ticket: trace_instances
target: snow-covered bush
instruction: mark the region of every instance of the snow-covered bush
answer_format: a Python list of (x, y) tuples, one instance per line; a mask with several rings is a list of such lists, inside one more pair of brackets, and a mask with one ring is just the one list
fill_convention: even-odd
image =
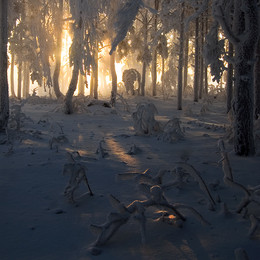
[(153, 185), (146, 194), (147, 198), (146, 200), (135, 200), (127, 206), (126, 206), (116, 198), (112, 195), (110, 195), (110, 202), (111, 204), (117, 212), (111, 212), (107, 217), (106, 222), (101, 225), (91, 225), (92, 232), (98, 236), (95, 242), (89, 246), (89, 250), (91, 254), (96, 255), (101, 253), (100, 247), (104, 245), (118, 230), (121, 226), (127, 223), (131, 217), (139, 223), (140, 227), (141, 234), (141, 238), (143, 245), (146, 241), (146, 226), (147, 218), (145, 213), (148, 208), (153, 208), (157, 209), (156, 214), (159, 210), (161, 214), (160, 218), (155, 219), (156, 221), (161, 220), (170, 224), (175, 225), (178, 227), (182, 227), (182, 223), (187, 219), (183, 215), (178, 209), (187, 209), (191, 211), (204, 225), (209, 223), (194, 209), (190, 207), (180, 204), (170, 204), (164, 196), (162, 188), (158, 185)]
[(158, 139), (161, 140), (172, 143), (184, 139), (184, 133), (180, 126), (180, 120), (177, 118), (173, 118), (167, 122), (163, 128), (163, 131), (158, 135)]
[(137, 111), (133, 113), (132, 118), (133, 116), (134, 124), (134, 128), (137, 135), (152, 135), (156, 134), (161, 131), (160, 125), (159, 124), (155, 119), (155, 115), (159, 113), (158, 112), (157, 109), (153, 103), (141, 103), (137, 104)]

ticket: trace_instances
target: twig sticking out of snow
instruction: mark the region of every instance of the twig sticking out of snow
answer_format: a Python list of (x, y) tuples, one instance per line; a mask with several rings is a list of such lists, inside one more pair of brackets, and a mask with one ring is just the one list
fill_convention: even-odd
[(124, 110), (130, 113), (131, 111), (130, 107), (126, 100), (123, 96), (118, 93), (116, 94), (118, 98), (122, 103), (124, 107)]
[(198, 182), (200, 188), (207, 196), (212, 207), (213, 207), (213, 209), (216, 204), (205, 182), (197, 170), (191, 165), (185, 162), (179, 162), (175, 164), (177, 165), (175, 166), (183, 168), (188, 174), (194, 178), (194, 180)]
[(136, 155), (140, 153), (141, 153), (141, 149), (134, 144), (130, 147), (130, 148), (128, 152), (127, 153), (127, 154), (132, 155)]
[(248, 236), (251, 237), (253, 236), (257, 229), (259, 224), (259, 220), (253, 215), (249, 215), (251, 216), (249, 217), (251, 222), (251, 224), (250, 228), (248, 232)]
[(67, 186), (65, 187), (64, 194), (70, 201), (74, 203), (75, 202), (74, 198), (74, 194), (75, 190), (79, 187), (79, 185), (83, 180), (88, 188), (90, 196), (93, 196), (93, 193), (89, 185), (88, 178), (87, 180), (86, 174), (86, 170), (84, 166), (79, 162), (76, 161), (74, 157), (71, 153), (67, 153), (69, 163), (64, 164), (63, 171), (63, 175), (65, 175), (69, 174), (70, 176), (69, 182)]
[(237, 248), (237, 250), (236, 248), (234, 252), (235, 256), (235, 260), (249, 260), (249, 258), (245, 250), (246, 249), (241, 248)]
[(60, 135), (55, 137), (52, 137), (49, 141), (49, 146), (51, 150), (55, 147), (57, 153), (59, 149), (59, 145), (64, 144), (69, 142), (68, 138), (63, 134)]
[(245, 196), (240, 203), (237, 210), (236, 211), (237, 213), (241, 213), (243, 209), (247, 207), (251, 202), (255, 202), (256, 204), (260, 205), (260, 198), (258, 195), (258, 190), (259, 192), (258, 186), (252, 189), (248, 189), (241, 184), (233, 180), (232, 170), (229, 161), (227, 151), (226, 153), (225, 148), (223, 140), (218, 141), (218, 145), (220, 149), (222, 157), (221, 161), (222, 163), (222, 167), (224, 174), (223, 180), (225, 184), (233, 188), (236, 188), (244, 192)]
[(104, 149), (102, 144), (106, 143), (105, 142), (104, 139), (103, 141), (102, 139), (99, 143), (99, 145), (96, 151), (96, 153), (99, 157), (99, 159), (104, 158), (107, 156), (108, 156), (108, 151), (107, 153), (105, 147)]
[(226, 151), (224, 142), (221, 138), (218, 142), (218, 146), (222, 157), (220, 161), (221, 163), (222, 161), (222, 169), (224, 173), (224, 178), (229, 178), (231, 182), (232, 180), (233, 182), (233, 177), (232, 170), (229, 159), (227, 151)]

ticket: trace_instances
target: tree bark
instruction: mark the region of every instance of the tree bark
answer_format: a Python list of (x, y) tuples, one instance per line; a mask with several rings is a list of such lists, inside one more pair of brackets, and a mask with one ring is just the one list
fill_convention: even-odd
[(67, 91), (64, 102), (64, 113), (67, 114), (72, 114), (73, 112), (73, 104), (72, 99), (75, 91), (77, 87), (78, 78), (79, 74), (79, 66), (77, 61), (74, 65), (73, 69), (72, 76), (68, 91)]
[(92, 99), (94, 96), (94, 77), (93, 66), (91, 72), (90, 88), (90, 94), (89, 94)]
[(147, 61), (146, 57), (147, 53), (146, 54), (147, 50), (148, 46), (147, 47), (148, 29), (148, 23), (147, 14), (147, 10), (146, 10), (144, 15), (143, 26), (143, 34), (144, 38), (143, 49), (143, 57), (142, 74), (140, 90), (141, 91), (140, 95), (142, 96), (145, 96), (145, 92), (146, 76)]
[[(233, 91), (233, 81), (234, 83), (233, 76), (233, 65), (231, 62), (228, 64), (227, 77), (226, 87), (227, 97), (227, 113), (229, 112), (232, 107)], [(232, 58), (234, 53), (233, 46), (233, 45), (230, 41), (229, 43), (229, 47), (228, 54), (230, 58)]]
[(30, 79), (30, 75), (29, 66), (28, 62), (24, 62), (23, 71), (23, 98), (28, 98), (29, 94)]
[(59, 7), (58, 12), (59, 17), (58, 21), (56, 25), (57, 33), (57, 42), (55, 54), (55, 61), (56, 59), (55, 67), (53, 75), (53, 86), (54, 92), (57, 98), (58, 99), (62, 97), (63, 97), (63, 95), (61, 91), (60, 92), (59, 79), (61, 64), (61, 59), (62, 43), (62, 39), (63, 21), (63, 0), (59, 0)]
[(183, 87), (184, 93), (185, 93), (187, 89), (188, 75), (188, 66), (189, 50), (189, 40), (188, 31), (185, 36), (185, 40), (184, 53), (184, 64), (183, 81)]
[(204, 18), (203, 13), (200, 19), (200, 28), (201, 26), (200, 33), (200, 49), (200, 66), (199, 64), (200, 69), (199, 92), (199, 99), (202, 99), (203, 92), (204, 88), (203, 89), (204, 83), (204, 65), (203, 54), (204, 36)]
[(259, 37), (257, 45), (256, 56), (256, 60), (255, 69), (254, 74), (255, 72), (255, 119), (258, 119), (260, 116), (260, 37)]
[(64, 101), (64, 113), (67, 114), (72, 114), (73, 112), (73, 96), (76, 89), (79, 75), (79, 71), (81, 63), (81, 45), (82, 41), (81, 41), (83, 25), (82, 24), (82, 17), (79, 17), (77, 24), (74, 24), (74, 33), (73, 42), (71, 48), (72, 48), (74, 53), (73, 60), (73, 68), (71, 81), (67, 92)]
[(198, 102), (199, 96), (199, 18), (196, 18), (195, 25), (195, 60), (194, 77), (194, 102)]
[(4, 131), (7, 127), (9, 116), (9, 104), (8, 87), (7, 68), (8, 70), (7, 55), (8, 29), (7, 20), (8, 4), (8, 0), (1, 0), (0, 3), (0, 131)]
[(78, 87), (78, 95), (80, 95), (84, 96), (85, 81), (85, 76), (80, 73), (79, 72)]
[(15, 61), (15, 57), (13, 53), (11, 55), (11, 61), (10, 76), (10, 83), (11, 97), (16, 97), (16, 95), (14, 89), (14, 71)]
[(183, 60), (184, 42), (184, 3), (181, 4), (180, 24), (180, 28), (179, 43), (180, 47), (179, 52), (178, 71), (178, 85), (177, 90), (178, 88), (177, 103), (177, 108), (178, 110), (182, 110), (182, 95), (183, 85), (182, 87), (183, 81)]
[(110, 56), (110, 70), (112, 79), (112, 83), (111, 98), (111, 104), (114, 108), (116, 102), (117, 88), (117, 76), (115, 66), (115, 52), (113, 52)]
[(21, 100), (22, 84), (22, 63), (23, 62), (19, 61), (18, 66), (18, 73), (17, 82), (18, 80), (17, 89), (17, 97), (20, 101)]
[[(235, 64), (234, 68), (235, 72), (235, 89), (234, 93), (235, 99), (234, 112), (235, 116), (234, 129), (234, 149), (236, 154), (242, 156), (255, 155), (254, 133), (253, 129), (254, 109), (254, 67), (255, 49), (258, 38), (258, 25), (257, 0), (235, 0), (234, 25), (235, 36), (244, 35), (239, 40), (234, 43), (235, 55)], [(244, 36), (246, 30), (247, 37)], [(241, 6), (244, 11), (243, 12)]]
[[(156, 92), (157, 92), (156, 88), (157, 80), (157, 53), (156, 46), (153, 50), (152, 57), (152, 95), (155, 96), (156, 96)], [(153, 31), (154, 35), (155, 35), (157, 31), (158, 15), (156, 13), (154, 16), (154, 22), (153, 26), (154, 32)], [(155, 5), (155, 10), (157, 10), (158, 12), (159, 6), (159, 0), (155, 0), (154, 7)]]
[(98, 83), (99, 85), (98, 80), (98, 44), (96, 41), (95, 52), (94, 56), (95, 58), (95, 63), (93, 67), (93, 78), (94, 76), (93, 80), (95, 81), (93, 81), (94, 85), (93, 86), (93, 95), (94, 99), (98, 99)]

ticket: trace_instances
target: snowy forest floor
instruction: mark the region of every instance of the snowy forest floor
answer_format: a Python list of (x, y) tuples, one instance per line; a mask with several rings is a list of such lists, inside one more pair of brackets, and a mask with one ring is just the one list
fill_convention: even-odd
[[(20, 131), (10, 131), (9, 142), (3, 142), (5, 136), (1, 134), (0, 157), (0, 260), (39, 260), (43, 259), (54, 260), (66, 259), (70, 260), (107, 259), (115, 260), (124, 259), (146, 259), (153, 260), (164, 259), (235, 259), (234, 251), (238, 248), (244, 248), (250, 259), (260, 259), (260, 229), (249, 239), (250, 220), (234, 212), (244, 195), (242, 191), (226, 186), (223, 181), (223, 172), (220, 163), (221, 156), (217, 147), (218, 140), (225, 135), (225, 129), (229, 125), (225, 111), (225, 102), (215, 99), (206, 105), (202, 101), (195, 103), (188, 99), (184, 101), (184, 111), (176, 111), (176, 99), (130, 97), (127, 101), (131, 112), (125, 111), (124, 105), (119, 101), (114, 109), (96, 104), (88, 107), (79, 113), (68, 115), (63, 114), (60, 104), (52, 102), (26, 102), (22, 108), (23, 118)], [(187, 219), (181, 229), (162, 222), (156, 222), (149, 218), (146, 224), (147, 243), (142, 246), (138, 223), (131, 218), (102, 248), (102, 253), (96, 257), (90, 254), (87, 249), (96, 238), (89, 229), (90, 224), (103, 224), (108, 214), (114, 210), (108, 201), (108, 195), (112, 194), (126, 205), (137, 199), (146, 199), (136, 188), (133, 180), (118, 180), (117, 173), (142, 172), (149, 168), (152, 174), (156, 174), (160, 169), (173, 169), (175, 163), (186, 157), (188, 163), (198, 170), (208, 186), (213, 197), (226, 204), (231, 214), (224, 215), (221, 208), (222, 203), (218, 203), (214, 211), (208, 209), (207, 199), (196, 182), (192, 181), (180, 187), (166, 190), (164, 195), (170, 203), (180, 203), (194, 207), (211, 225), (203, 225), (187, 210), (182, 211)], [(184, 139), (173, 143), (165, 142), (154, 136), (136, 136), (133, 127), (132, 113), (136, 108), (136, 104), (144, 101), (154, 103), (158, 110), (157, 121), (164, 122), (174, 117), (180, 118), (181, 126), (185, 133)], [(88, 196), (86, 187), (82, 184), (76, 192), (76, 204), (71, 204), (63, 195), (64, 188), (69, 180), (69, 176), (62, 176), (63, 165), (67, 162), (66, 155), (68, 151), (78, 151), (87, 170), (87, 175), (94, 197)], [(233, 172), (234, 179), (245, 186), (255, 186), (260, 184), (260, 163), (259, 150), (257, 156), (247, 158), (235, 156), (231, 145), (225, 142)], [(108, 154), (105, 158), (100, 158), (96, 151), (101, 140), (104, 140), (103, 146)], [(134, 143), (140, 149), (140, 153), (133, 155), (127, 153)], [(260, 217), (260, 207), (252, 204), (254, 215)], [(63, 143), (54, 140), (62, 134), (66, 135)], [(156, 218), (156, 214), (149, 212), (149, 216)], [(49, 140), (53, 141), (51, 150)]]

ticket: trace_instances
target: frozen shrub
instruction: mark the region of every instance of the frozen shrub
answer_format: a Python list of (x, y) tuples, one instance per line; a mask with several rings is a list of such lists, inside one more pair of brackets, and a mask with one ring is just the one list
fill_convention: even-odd
[(134, 128), (137, 135), (153, 135), (161, 131), (159, 123), (155, 120), (155, 115), (159, 113), (158, 112), (157, 109), (153, 103), (139, 103), (137, 106), (137, 111), (133, 113), (132, 118), (133, 116), (134, 124)]
[(168, 142), (174, 142), (185, 139), (184, 138), (184, 133), (181, 128), (180, 125), (180, 121), (178, 118), (174, 118), (170, 120), (169, 120), (163, 128), (163, 131), (158, 135), (158, 139)]

